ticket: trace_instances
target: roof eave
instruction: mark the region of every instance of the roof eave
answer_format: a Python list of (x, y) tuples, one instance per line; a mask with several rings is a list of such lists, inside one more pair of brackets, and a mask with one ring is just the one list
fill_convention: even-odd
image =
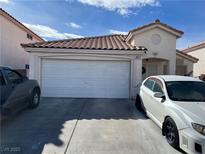
[(13, 23), (17, 26), (22, 29), (28, 33), (32, 34), (32, 36), (36, 38), (38, 40), (44, 42), (42, 41), (46, 41), (34, 32), (32, 31), (16, 19), (4, 10), (1, 8), (0, 9), (0, 14)]
[(167, 31), (167, 32), (172, 34), (173, 35), (177, 37), (177, 39), (181, 37), (184, 33), (184, 32), (178, 30), (174, 30), (171, 28), (167, 27), (162, 24), (158, 23), (152, 23), (154, 24), (150, 24), (150, 25), (143, 28), (137, 29), (136, 29), (129, 31), (129, 32), (125, 40), (128, 42), (133, 36), (133, 34), (138, 32), (139, 33), (155, 28), (161, 28), (163, 30)]
[(205, 48), (205, 42), (201, 43), (200, 43), (187, 48), (180, 50), (184, 53), (188, 53), (202, 48)]
[(187, 59), (188, 60), (194, 62), (192, 63), (197, 63), (199, 59), (198, 59), (194, 57), (189, 55), (185, 55), (185, 54), (180, 52), (180, 51), (175, 52), (177, 53), (177, 55)]
[(41, 53), (68, 53), (85, 54), (108, 54), (113, 55), (111, 54), (120, 55), (142, 55), (146, 54), (147, 50), (148, 49), (142, 50), (112, 50), (96, 49), (70, 49), (54, 48), (45, 48), (41, 47), (43, 48), (33, 47), (24, 47), (26, 46), (23, 47), (26, 52)]

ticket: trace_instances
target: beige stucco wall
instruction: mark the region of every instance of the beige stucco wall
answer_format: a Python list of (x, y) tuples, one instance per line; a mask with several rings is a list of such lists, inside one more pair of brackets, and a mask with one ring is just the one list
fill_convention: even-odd
[(26, 53), (24, 49), (19, 45), (22, 43), (28, 43), (35, 42), (39, 41), (37, 39), (33, 37), (33, 40), (28, 39), (27, 36), (27, 32), (26, 32), (22, 29), (4, 17), (5, 16), (0, 15), (0, 65), (7, 66), (8, 66), (14, 69), (25, 69), (25, 64), (29, 64), (29, 60), (28, 53)]
[(200, 76), (201, 74), (205, 74), (205, 48), (200, 48), (202, 49), (198, 49), (194, 51), (187, 53), (190, 55), (195, 57), (199, 59), (199, 60), (198, 62), (194, 64), (194, 69), (193, 69), (194, 71), (193, 72), (194, 76)]
[[(164, 59), (169, 60), (169, 74), (175, 74), (176, 62), (176, 36), (173, 35), (159, 28), (155, 28), (141, 33), (136, 33), (131, 42), (132, 45), (141, 46), (145, 46), (148, 50), (147, 54), (142, 57), (143, 59), (150, 58), (160, 58)], [(161, 42), (158, 44), (154, 44), (151, 39), (153, 34), (157, 34), (160, 35), (161, 39)]]

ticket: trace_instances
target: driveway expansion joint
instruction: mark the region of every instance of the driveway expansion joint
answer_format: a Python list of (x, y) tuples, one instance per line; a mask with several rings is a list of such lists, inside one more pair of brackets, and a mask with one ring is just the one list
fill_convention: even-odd
[(84, 102), (81, 109), (77, 119), (76, 121), (73, 129), (69, 140), (65, 150), (64, 154), (66, 154), (69, 146), (71, 142), (73, 136), (76, 128), (79, 120), (84, 109), (86, 105), (86, 101), (84, 101)]

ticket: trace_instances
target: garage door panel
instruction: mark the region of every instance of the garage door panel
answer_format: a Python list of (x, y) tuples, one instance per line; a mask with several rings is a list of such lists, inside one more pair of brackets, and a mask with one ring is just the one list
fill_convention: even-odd
[(91, 88), (87, 88), (83, 89), (86, 90), (79, 95), (79, 91), (82, 91), (82, 88), (78, 88), (74, 87), (71, 91), (71, 89), (63, 88), (58, 89), (60, 88), (55, 89), (55, 91), (45, 92), (44, 95), (48, 97), (66, 97), (83, 98), (128, 98), (127, 94), (126, 94), (123, 92), (122, 91), (124, 91), (124, 89), (122, 89), (121, 88), (121, 92), (112, 91), (111, 90), (106, 92), (105, 94), (104, 89), (100, 88), (94, 90)]
[(60, 60), (54, 60), (44, 59), (42, 62), (42, 74), (41, 76), (42, 80), (41, 84), (42, 88), (42, 95), (48, 97), (78, 97), (99, 98), (129, 98), (129, 91), (130, 69), (130, 63), (127, 61), (94, 61)]

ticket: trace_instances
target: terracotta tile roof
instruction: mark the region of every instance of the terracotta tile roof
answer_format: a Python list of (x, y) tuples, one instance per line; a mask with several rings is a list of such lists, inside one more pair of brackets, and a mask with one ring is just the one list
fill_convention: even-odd
[(187, 53), (197, 50), (203, 48), (205, 48), (205, 41), (200, 43), (199, 43), (187, 48), (181, 50), (182, 52)]
[(34, 37), (40, 41), (44, 41), (41, 37), (36, 34), (28, 28), (25, 26), (20, 22), (4, 10), (1, 8), (0, 9), (0, 15), (4, 16), (6, 18), (22, 29), (28, 33), (29, 33)]
[(64, 40), (50, 41), (34, 43), (26, 44), (22, 44), (22, 47), (41, 48), (53, 48), (72, 49), (84, 49), (103, 50), (141, 50), (145, 51), (148, 50), (144, 47), (137, 47), (133, 46), (125, 41), (126, 35), (104, 35), (106, 36), (87, 37), (83, 38), (69, 39)]
[(182, 56), (185, 58), (190, 60), (196, 63), (199, 59), (197, 59), (197, 58), (183, 52), (179, 50), (176, 50), (177, 54), (177, 55)]

